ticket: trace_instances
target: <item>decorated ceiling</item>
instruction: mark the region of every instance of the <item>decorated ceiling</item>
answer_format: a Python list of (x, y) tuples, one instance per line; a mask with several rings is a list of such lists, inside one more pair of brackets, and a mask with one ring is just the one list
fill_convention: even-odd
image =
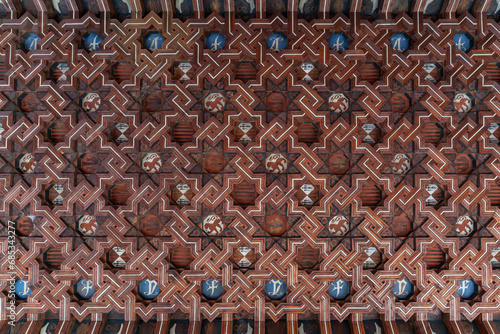
[(0, 0), (0, 278), (0, 333), (85, 334), (165, 333), (306, 334), (500, 333), (500, 84), (500, 3), (495, 0), (334, 1), (326, 0)]

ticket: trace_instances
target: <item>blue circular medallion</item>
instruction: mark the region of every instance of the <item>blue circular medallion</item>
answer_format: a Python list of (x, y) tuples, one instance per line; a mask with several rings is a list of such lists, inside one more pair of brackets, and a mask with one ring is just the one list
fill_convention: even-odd
[(38, 43), (41, 39), (37, 34), (33, 33), (32, 33), (27, 37), (26, 38), (24, 43), (25, 49), (28, 52), (36, 49), (36, 47)]
[(206, 299), (215, 300), (219, 298), (220, 298), (223, 293), (223, 288), (221, 282), (215, 279), (209, 279), (205, 281), (204, 281), (202, 285), (202, 293), (205, 297)]
[(340, 32), (336, 32), (331, 35), (329, 39), (329, 44), (331, 49), (336, 51), (340, 53), (344, 51), (348, 48), (348, 40), (345, 34)]
[(477, 293), (478, 291), (478, 287), (476, 283), (472, 280), (471, 279), (467, 279), (465, 280), (461, 280), (457, 289), (457, 294), (463, 299), (473, 299)]
[(151, 300), (155, 298), (159, 295), (160, 291), (158, 284), (155, 280), (147, 279), (143, 279), (139, 285), (138, 292), (142, 299)]
[(469, 33), (465, 32), (458, 32), (452, 39), (455, 44), (457, 50), (461, 50), (462, 51), (467, 52), (472, 48), (473, 44), (473, 38)]
[(153, 32), (148, 35), (147, 36), (144, 43), (145, 48), (149, 50), (151, 52), (155, 51), (153, 50), (161, 49), (164, 38), (160, 33), (156, 32)]
[(284, 297), (286, 293), (286, 284), (281, 280), (277, 279), (273, 279), (266, 283), (265, 288), (265, 292), (267, 296), (271, 299), (275, 299), (276, 300), (280, 299)]
[(31, 292), (31, 290), (29, 287), (28, 281), (19, 279), (15, 282), (15, 292), (19, 299), (27, 299)]
[(410, 46), (410, 40), (409, 36), (405, 33), (396, 33), (390, 37), (390, 42), (392, 45), (393, 50), (399, 51), (400, 52), (404, 52), (408, 50)]
[(76, 286), (76, 290), (78, 295), (83, 299), (89, 299), (94, 295), (95, 291), (93, 284), (91, 280), (81, 279), (77, 282)]
[(285, 35), (283, 33), (279, 32), (272, 32), (268, 37), (266, 43), (268, 48), (273, 50), (277, 52), (282, 50), (286, 48), (287, 46), (287, 39)]
[(86, 50), (90, 52), (98, 50), (101, 42), (102, 42), (102, 37), (100, 34), (94, 33), (90, 33), (85, 37), (84, 42), (84, 46)]
[(205, 42), (205, 44), (206, 48), (211, 50), (211, 51), (215, 52), (224, 48), (225, 44), (225, 38), (220, 32), (214, 31), (207, 35)]
[(400, 280), (396, 281), (394, 285), (393, 292), (394, 296), (399, 299), (406, 299), (410, 297), (413, 293), (414, 287), (413, 289), (413, 285), (410, 280), (405, 278), (405, 279)]
[(342, 300), (346, 298), (349, 295), (350, 291), (350, 286), (348, 282), (344, 279), (338, 279), (331, 283), (329, 289), (329, 295), (334, 299), (338, 300)]

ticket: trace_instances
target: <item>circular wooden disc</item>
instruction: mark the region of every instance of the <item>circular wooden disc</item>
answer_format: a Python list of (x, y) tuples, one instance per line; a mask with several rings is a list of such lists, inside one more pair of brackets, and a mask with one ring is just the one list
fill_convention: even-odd
[(422, 138), (424, 138), (425, 142), (434, 144), (435, 145), (439, 143), (443, 137), (444, 133), (443, 132), (443, 128), (436, 123), (427, 123), (424, 127), (422, 131)]
[(390, 226), (392, 230), (396, 236), (401, 237), (405, 236), (409, 233), (410, 233), (412, 229), (412, 225), (410, 220), (405, 216), (401, 215), (394, 218), (393, 222)]
[(122, 205), (126, 204), (127, 201), (130, 196), (130, 195), (127, 184), (115, 184), (109, 191), (109, 198), (112, 203), (116, 205)]
[(173, 137), (174, 141), (180, 143), (181, 145), (185, 143), (193, 141), (193, 136), (195, 132), (190, 123), (177, 123), (173, 129)]
[(317, 127), (312, 123), (305, 123), (301, 125), (300, 125), (296, 132), (299, 141), (305, 143), (309, 145), (316, 142), (319, 142), (319, 131)]
[(56, 248), (50, 247), (44, 254), (44, 261), (48, 266), (59, 269), (62, 263), (65, 259), (62, 254), (60, 248)]
[(446, 255), (442, 249), (438, 246), (433, 246), (431, 247), (426, 249), (425, 254), (423, 258), (423, 261), (427, 264), (429, 268), (440, 268), (445, 261), (446, 257)]
[(118, 83), (122, 83), (123, 81), (130, 80), (130, 76), (134, 69), (135, 68), (131, 65), (127, 63), (120, 63), (114, 67), (113, 70), (113, 74), (115, 79)]
[(374, 185), (364, 185), (361, 192), (359, 196), (364, 206), (375, 206), (378, 204), (381, 199), (381, 190), (377, 187)]
[(394, 94), (391, 98), (389, 102), (392, 107), (392, 111), (402, 113), (407, 112), (410, 106), (410, 102), (408, 98), (405, 94)]
[(187, 268), (194, 259), (189, 248), (180, 246), (181, 247), (174, 248), (171, 253), (171, 262), (175, 267), (180, 268)]
[(287, 105), (286, 101), (286, 97), (283, 94), (279, 93), (272, 93), (266, 98), (265, 103), (267, 110), (276, 113), (280, 113), (286, 110)]
[(464, 154), (458, 154), (454, 162), (454, 165), (458, 173), (462, 174), (466, 174), (470, 172), (473, 168), (473, 164), (472, 160), (468, 155)]
[(255, 199), (257, 195), (255, 184), (242, 183), (234, 186), (232, 195), (233, 199), (242, 207), (245, 208), (255, 204)]
[(272, 236), (281, 236), (287, 229), (287, 220), (282, 216), (276, 212), (272, 215), (266, 217), (264, 227), (263, 225), (264, 230), (270, 234)]
[(162, 97), (158, 94), (149, 94), (149, 95), (145, 97), (143, 104), (144, 108), (149, 112), (156, 112), (161, 111), (164, 102)]
[(255, 80), (257, 75), (257, 70), (255, 66), (250, 62), (240, 62), (235, 69), (235, 78), (244, 82), (251, 80)]
[(26, 112), (33, 112), (38, 110), (39, 108), (40, 100), (37, 98), (36, 93), (27, 93), (21, 100), (21, 109)]
[(304, 248), (298, 248), (297, 251), (297, 256), (295, 260), (299, 266), (300, 266), (305, 269), (310, 269), (314, 267), (318, 262), (319, 258), (319, 250), (308, 246)]
[(17, 220), (16, 225), (16, 230), (20, 235), (25, 236), (29, 236), (32, 232), (34, 228), (34, 226), (33, 222), (31, 218), (26, 216), (22, 216)]
[(64, 142), (65, 138), (65, 136), (69, 131), (69, 130), (64, 122), (55, 122), (57, 123), (52, 123), (49, 127), (47, 131), (48, 139), (55, 143), (57, 143)]
[(375, 64), (365, 63), (359, 68), (359, 72), (361, 77), (361, 80), (365, 81), (365, 80), (372, 84), (379, 80), (380, 76), (380, 70)]
[(147, 214), (141, 221), (141, 231), (147, 236), (154, 236), (158, 234), (162, 228), (162, 225), (160, 220), (158, 216), (151, 214)]
[(224, 155), (221, 153), (211, 153), (205, 157), (204, 162), (204, 168), (207, 173), (213, 174), (217, 174), (221, 172), (224, 168), (226, 164), (225, 160), (224, 159)]
[(88, 174), (91, 174), (96, 173), (100, 162), (96, 153), (88, 153), (83, 155), (79, 158), (78, 166), (84, 173)]
[(335, 174), (344, 174), (349, 168), (349, 160), (345, 155), (341, 154), (334, 154), (330, 157), (329, 162), (329, 164), (331, 172)]

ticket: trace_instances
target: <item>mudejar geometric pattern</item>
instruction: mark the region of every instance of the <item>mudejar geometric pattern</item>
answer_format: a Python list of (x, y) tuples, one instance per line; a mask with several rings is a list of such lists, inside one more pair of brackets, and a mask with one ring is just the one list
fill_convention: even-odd
[[(259, 334), (298, 333), (500, 333), (500, 33), (498, 0), (347, 0), (1, 0), (0, 5), (0, 252), (0, 333), (216, 333)], [(15, 242), (6, 236), (15, 227)], [(8, 259), (15, 248), (15, 265)]]

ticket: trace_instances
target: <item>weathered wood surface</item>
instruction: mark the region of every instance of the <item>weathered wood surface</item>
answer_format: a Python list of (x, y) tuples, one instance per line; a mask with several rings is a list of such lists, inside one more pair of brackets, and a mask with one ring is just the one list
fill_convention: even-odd
[[(24, 329), (40, 328), (47, 310), (54, 321), (45, 330), (105, 333), (151, 332), (166, 333), (174, 324), (179, 332), (247, 332), (247, 324), (257, 333), (305, 332), (404, 333), (403, 319), (418, 333), (478, 331), (498, 333), (494, 316), (499, 313), (500, 265), (500, 149), (500, 69), (500, 25), (495, 20), (497, 1), (416, 1), (409, 3), (360, 1), (222, 1), (54, 0), (6, 0), (0, 4), (0, 222), (5, 228), (10, 219), (18, 225), (16, 276), (29, 281), (33, 294), (17, 307), (19, 319), (29, 317)], [(225, 290), (220, 302), (206, 301), (199, 287), (208, 278), (219, 278)], [(161, 293), (154, 301), (143, 301), (137, 294), (137, 285), (144, 277), (157, 280)], [(275, 277), (288, 284), (286, 298), (273, 302), (264, 294), (264, 284)], [(351, 284), (351, 294), (345, 301), (337, 302), (328, 295), (329, 283), (342, 277)], [(391, 293), (395, 281), (406, 277), (416, 286), (411, 299), (399, 302)], [(91, 279), (97, 291), (90, 301), (80, 301), (74, 294), (74, 284), (81, 278)], [(480, 288), (473, 301), (462, 301), (456, 293), (460, 279), (472, 278)], [(214, 52), (204, 46), (209, 31), (220, 31), (226, 38), (225, 48)], [(350, 45), (342, 54), (330, 49), (328, 39), (333, 32), (344, 32)], [(272, 30), (286, 34), (288, 46), (278, 53), (265, 44)], [(394, 51), (389, 38), (396, 32), (404, 32), (411, 38), (409, 51)], [(158, 31), (165, 37), (162, 47), (150, 53), (143, 44), (148, 31)], [(452, 39), (457, 32), (467, 32), (474, 38), (470, 52), (458, 51)], [(103, 36), (99, 51), (85, 51), (82, 38), (90, 30)], [(41, 39), (36, 49), (27, 53), (22, 44), (27, 32), (36, 32)], [(2, 257), (7, 255), (7, 243), (0, 237)], [(246, 261), (239, 247), (251, 248)], [(107, 319), (119, 314), (122, 322)], [(207, 326), (206, 319), (221, 321)], [(154, 326), (138, 321), (158, 321)], [(438, 325), (428, 323), (440, 317)]]

